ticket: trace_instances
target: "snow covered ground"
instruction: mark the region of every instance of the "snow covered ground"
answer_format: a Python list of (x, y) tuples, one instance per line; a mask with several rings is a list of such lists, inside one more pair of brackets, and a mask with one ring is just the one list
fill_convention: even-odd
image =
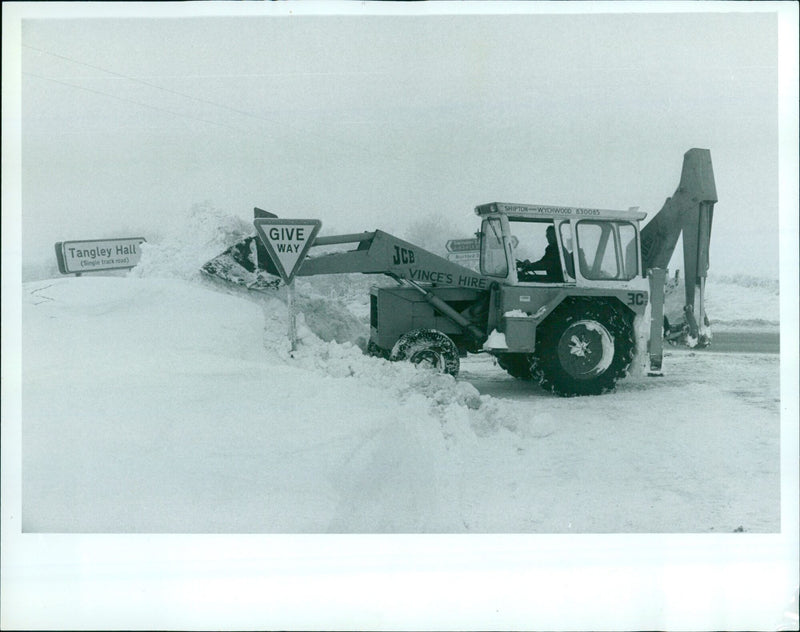
[[(763, 331), (778, 332), (780, 325), (779, 321), (780, 307), (780, 289), (778, 280), (743, 275), (729, 276), (712, 274), (707, 281), (705, 297), (706, 301), (706, 312), (714, 331)], [(685, 296), (682, 278), (676, 286), (673, 281), (668, 284), (665, 312), (672, 321), (677, 322), (681, 320)]]
[[(22, 450), (3, 445), (6, 465), (21, 456), (21, 522), (12, 496), (4, 495), (4, 600), (23, 605), (35, 627), (55, 629), (69, 622), (95, 629), (118, 625), (156, 629), (173, 620), (178, 627), (353, 628), (353, 612), (376, 628), (448, 627), (597, 629), (606, 620), (611, 629), (776, 629), (787, 621), (796, 593), (796, 500), (786, 503), (796, 489), (796, 448), (785, 441), (787, 398), (780, 395), (779, 356), (667, 348), (664, 378), (626, 377), (615, 392), (601, 397), (560, 399), (509, 377), (488, 356), (465, 357), (458, 381), (362, 355), (367, 330), (369, 277), (297, 279), (301, 343), (293, 358), (288, 351), (284, 296), (239, 293), (200, 278), (196, 269), (235, 239), (243, 227), (209, 219), (199, 211), (188, 241), (164, 239), (130, 275), (54, 278), (39, 273), (22, 284)], [(716, 329), (777, 331), (777, 282), (739, 278), (708, 283), (709, 314)], [(20, 435), (4, 417), (4, 441)], [(5, 468), (4, 491), (17, 487)]]
[[(22, 523), (23, 532), (430, 533), (689, 533), (776, 532), (780, 530), (779, 357), (766, 354), (720, 354), (668, 349), (664, 378), (631, 377), (622, 381), (616, 393), (600, 397), (561, 399), (508, 377), (487, 355), (466, 358), (459, 380), (365, 356), (353, 342), (324, 342), (301, 320), (299, 349), (291, 358), (286, 337), (286, 308), (279, 296), (236, 294), (202, 280), (139, 273), (130, 277), (63, 278), (23, 284)], [(322, 333), (326, 338), (357, 339), (363, 314), (352, 315), (340, 300), (312, 296), (308, 291), (303, 302), (309, 323), (332, 321)]]

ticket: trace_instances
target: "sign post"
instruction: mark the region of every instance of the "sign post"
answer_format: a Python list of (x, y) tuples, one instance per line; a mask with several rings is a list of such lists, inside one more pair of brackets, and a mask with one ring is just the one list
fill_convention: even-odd
[(296, 323), (296, 313), (294, 305), (294, 298), (295, 290), (294, 281), (292, 280), (287, 287), (287, 301), (288, 323), (288, 336), (290, 343), (290, 351), (294, 352), (296, 349), (297, 338)]
[(296, 325), (294, 277), (301, 266), (304, 258), (314, 241), (321, 227), (320, 220), (264, 218), (255, 218), (254, 223), (258, 235), (270, 257), (287, 287), (288, 335), (292, 352), (296, 350), (297, 334)]

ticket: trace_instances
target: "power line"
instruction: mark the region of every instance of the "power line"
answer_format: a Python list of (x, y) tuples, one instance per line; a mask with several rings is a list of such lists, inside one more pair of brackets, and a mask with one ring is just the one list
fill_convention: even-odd
[(238, 114), (271, 122), (268, 120), (243, 110), (239, 110), (225, 105), (184, 93), (114, 71), (91, 64), (70, 58), (66, 56), (27, 45), (23, 45), (23, 47), (93, 69), (159, 90), (208, 105), (210, 105), (231, 111)]
[(175, 112), (166, 108), (151, 105), (134, 100), (76, 84), (37, 74), (23, 71), (23, 75), (29, 76), (85, 91), (91, 93), (133, 104), (146, 108), (170, 114), (177, 117), (189, 119), (228, 128), (241, 133), (247, 133), (246, 131), (227, 124)]
[[(279, 122), (272, 119), (222, 104), (211, 100), (198, 97), (165, 87), (137, 78), (63, 55), (25, 44), (22, 47), (76, 64), (90, 68), (117, 77), (177, 96), (232, 112), (247, 117), (264, 122), (274, 124)], [(377, 152), (357, 144), (337, 139), (314, 132), (310, 132), (299, 129), (295, 126), (284, 122), (279, 124), (292, 128), (296, 131), (347, 147), (361, 151), (371, 155), (380, 155), (393, 161), (400, 162), (399, 158), (381, 152)], [(92, 90), (73, 84), (58, 81), (51, 78), (39, 77), (83, 89), (92, 92)], [(185, 117), (235, 129), (237, 129), (227, 125), (193, 117)], [(149, 106), (133, 101), (129, 101), (154, 109), (161, 109), (154, 106)], [(164, 109), (163, 111), (179, 116), (174, 112)], [(106, 96), (113, 96), (103, 92), (95, 91)], [(127, 100), (121, 97), (115, 97), (121, 100)]]

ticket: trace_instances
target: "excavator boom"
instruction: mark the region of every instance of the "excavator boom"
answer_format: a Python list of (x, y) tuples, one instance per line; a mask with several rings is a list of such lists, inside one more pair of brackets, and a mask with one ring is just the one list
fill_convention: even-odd
[(714, 204), (718, 201), (709, 149), (694, 148), (685, 153), (680, 183), (673, 196), (667, 199), (662, 208), (641, 231), (641, 249), (644, 269), (666, 269), (674, 252), (679, 236), (683, 235), (685, 294), (685, 305), (684, 310), (690, 337), (705, 345), (709, 341), (704, 303), (704, 289), (709, 266), (709, 246)]

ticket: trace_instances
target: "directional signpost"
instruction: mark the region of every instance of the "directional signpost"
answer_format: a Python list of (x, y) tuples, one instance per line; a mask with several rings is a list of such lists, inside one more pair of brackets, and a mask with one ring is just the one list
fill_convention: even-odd
[(118, 269), (127, 269), (135, 267), (141, 258), (141, 244), (147, 241), (142, 237), (56, 242), (55, 249), (59, 271), (63, 274), (75, 274), (79, 277), (82, 273)]
[[(453, 239), (446, 242), (446, 247), (448, 251), (447, 259), (451, 261), (475, 271), (479, 271), (480, 257), (480, 240), (477, 236), (473, 238), (457, 239)], [(514, 248), (518, 247), (518, 237), (512, 236), (511, 241)]]
[(478, 271), (480, 256), (480, 245), (479, 240), (476, 236), (475, 238), (459, 239), (450, 240), (446, 242), (446, 247), (448, 251), (447, 260), (457, 263), (473, 270)]
[(264, 218), (256, 218), (254, 224), (258, 235), (283, 280), (287, 286), (287, 305), (289, 316), (289, 328), (288, 333), (292, 351), (296, 350), (296, 317), (294, 305), (294, 277), (301, 266), (306, 254), (312, 245), (321, 227), (321, 221), (315, 220)]
[(457, 239), (450, 240), (446, 242), (446, 247), (449, 253), (471, 251), (479, 251), (480, 245), (478, 238), (476, 236), (475, 238)]
[(480, 258), (480, 254), (478, 250), (471, 251), (455, 252), (448, 253), (447, 258), (449, 260), (474, 270), (477, 271)]

